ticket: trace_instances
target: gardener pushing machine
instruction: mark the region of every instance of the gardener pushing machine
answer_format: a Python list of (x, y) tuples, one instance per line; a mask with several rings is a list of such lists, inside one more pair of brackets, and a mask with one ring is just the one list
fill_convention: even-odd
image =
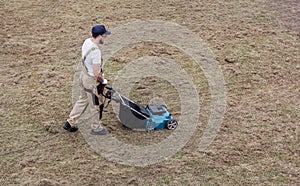
[[(79, 98), (75, 104), (67, 120), (63, 126), (63, 128), (69, 132), (74, 132), (78, 130), (76, 123), (83, 112), (85, 111), (86, 107), (89, 107), (92, 116), (91, 119), (91, 134), (96, 135), (105, 135), (109, 132), (102, 126), (99, 116), (99, 105), (95, 104), (97, 97), (94, 95), (99, 95), (96, 92), (96, 86), (104, 81), (102, 70), (102, 59), (99, 44), (103, 44), (107, 36), (111, 34), (111, 32), (107, 30), (104, 25), (97, 25), (92, 28), (92, 37), (85, 40), (82, 47), (82, 57), (83, 69), (80, 75), (80, 94)], [(98, 99), (99, 104), (101, 104), (101, 99)]]

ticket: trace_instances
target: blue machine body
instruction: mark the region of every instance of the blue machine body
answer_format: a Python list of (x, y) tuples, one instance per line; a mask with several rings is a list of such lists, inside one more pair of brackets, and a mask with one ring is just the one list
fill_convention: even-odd
[(151, 121), (147, 121), (146, 124), (146, 128), (148, 128), (150, 126), (154, 128), (154, 130), (160, 130), (165, 129), (168, 121), (172, 119), (173, 119), (173, 117), (168, 111), (166, 106), (162, 105), (151, 105), (151, 104), (146, 107), (146, 111), (148, 112), (151, 119)]

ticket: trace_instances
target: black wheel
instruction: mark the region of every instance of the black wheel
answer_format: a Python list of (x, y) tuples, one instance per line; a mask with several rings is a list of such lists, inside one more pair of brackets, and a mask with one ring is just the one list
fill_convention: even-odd
[(166, 126), (168, 130), (175, 130), (177, 128), (178, 124), (179, 123), (175, 120), (174, 119), (167, 121), (167, 126)]

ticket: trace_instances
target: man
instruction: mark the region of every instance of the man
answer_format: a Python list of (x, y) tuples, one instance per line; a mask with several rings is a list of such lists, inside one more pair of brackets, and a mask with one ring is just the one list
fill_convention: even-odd
[[(75, 104), (67, 120), (63, 126), (64, 129), (70, 132), (74, 132), (78, 130), (76, 123), (81, 115), (85, 110), (88, 105), (91, 113), (91, 134), (96, 135), (105, 135), (109, 132), (103, 127), (99, 118), (99, 106), (95, 104), (95, 92), (97, 84), (103, 82), (102, 67), (102, 63), (101, 52), (98, 44), (103, 44), (106, 37), (112, 33), (106, 29), (104, 25), (97, 25), (92, 28), (92, 37), (85, 40), (82, 47), (82, 56), (83, 70), (80, 76), (80, 94), (79, 98)], [(99, 104), (101, 104), (100, 101), (99, 99)]]

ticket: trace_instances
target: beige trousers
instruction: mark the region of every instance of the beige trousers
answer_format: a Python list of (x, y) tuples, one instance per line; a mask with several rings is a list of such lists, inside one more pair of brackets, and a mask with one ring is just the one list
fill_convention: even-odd
[[(94, 105), (93, 94), (91, 94), (96, 92), (96, 78), (89, 75), (85, 72), (81, 72), (80, 79), (80, 94), (79, 98), (76, 102), (67, 120), (70, 124), (72, 126), (76, 126), (78, 120), (82, 114), (83, 114), (87, 107), (89, 107), (91, 116), (89, 116), (91, 123), (91, 128), (94, 130), (99, 131), (103, 129), (103, 127), (99, 119), (99, 105)], [(101, 104), (102, 100), (102, 99), (99, 98), (99, 104)]]

